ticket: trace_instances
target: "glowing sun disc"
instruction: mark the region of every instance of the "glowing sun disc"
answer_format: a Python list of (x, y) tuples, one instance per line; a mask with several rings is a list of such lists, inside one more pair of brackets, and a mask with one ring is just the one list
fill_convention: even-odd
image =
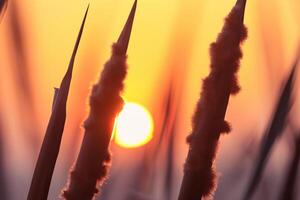
[(119, 145), (123, 147), (130, 148), (138, 147), (143, 145), (147, 143), (152, 139), (153, 135), (153, 122), (152, 117), (148, 110), (142, 106), (138, 104), (134, 103), (126, 103), (123, 109), (120, 113), (116, 120), (115, 142)]

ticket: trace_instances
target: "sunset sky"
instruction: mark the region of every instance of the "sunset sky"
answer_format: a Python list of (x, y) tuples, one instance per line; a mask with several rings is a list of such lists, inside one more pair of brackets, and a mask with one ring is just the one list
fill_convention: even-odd
[[(221, 29), (224, 19), (236, 0), (139, 0), (128, 52), (128, 61), (129, 69), (123, 96), (128, 101), (140, 104), (147, 108), (154, 117), (154, 128), (158, 108), (161, 104), (163, 95), (172, 77), (181, 92), (181, 99), (178, 112), (180, 117), (178, 145), (178, 168), (181, 174), (182, 165), (187, 149), (185, 138), (191, 129), (190, 120), (200, 93), (201, 81), (209, 73), (209, 46), (216, 38)], [(73, 142), (72, 135), (81, 133), (79, 127), (87, 113), (87, 100), (90, 86), (98, 77), (104, 64), (110, 57), (112, 43), (116, 41), (122, 29), (134, 0), (64, 0), (31, 0), (21, 1), (13, 0), (19, 12), (29, 66), (31, 85), (33, 89), (36, 114), (38, 121), (36, 125), (39, 141), (41, 141), (50, 114), (53, 95), (53, 87), (58, 87), (67, 67), (76, 38), (86, 7), (90, 2), (90, 10), (76, 59), (68, 104), (68, 115), (63, 145), (69, 145)], [(234, 144), (238, 144), (249, 134), (261, 135), (266, 126), (282, 82), (285, 78), (295, 57), (300, 39), (299, 13), (300, 3), (296, 0), (249, 0), (245, 17), (249, 37), (243, 46), (244, 54), (238, 79), (243, 90), (235, 97), (231, 98), (226, 117), (233, 127), (233, 132), (222, 140), (222, 151), (218, 157), (222, 169), (226, 169), (226, 155), (235, 149)], [(13, 156), (7, 159), (15, 177), (21, 175), (21, 185), (28, 184), (35, 158), (31, 158), (24, 164), (24, 157), (30, 157), (29, 150), (20, 134), (24, 131), (29, 131), (20, 125), (26, 118), (18, 113), (18, 86), (14, 80), (14, 54), (8, 28), (13, 4), (9, 4), (6, 14), (2, 20), (0, 35), (0, 80), (1, 108), (6, 117), (7, 129), (11, 133), (7, 138), (6, 149), (11, 151)], [(300, 118), (300, 102), (295, 105), (293, 116)], [(54, 186), (51, 194), (55, 194), (62, 185)], [(21, 191), (20, 197), (28, 190), (25, 186)], [(62, 149), (62, 157), (67, 155), (67, 149)], [(16, 184), (16, 177), (11, 184)], [(58, 166), (63, 165), (61, 160)]]

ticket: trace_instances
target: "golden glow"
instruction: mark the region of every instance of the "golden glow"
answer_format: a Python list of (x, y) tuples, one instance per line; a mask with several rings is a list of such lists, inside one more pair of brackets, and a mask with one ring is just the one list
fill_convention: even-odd
[(142, 146), (151, 140), (153, 136), (153, 122), (152, 117), (148, 110), (142, 106), (138, 104), (134, 103), (126, 103), (123, 109), (120, 113), (116, 121), (116, 129), (115, 142), (122, 147), (131, 148)]

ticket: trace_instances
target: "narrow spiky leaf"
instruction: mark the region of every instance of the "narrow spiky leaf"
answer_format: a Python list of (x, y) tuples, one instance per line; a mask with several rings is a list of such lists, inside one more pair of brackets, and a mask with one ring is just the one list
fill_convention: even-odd
[[(7, 188), (8, 190), (6, 183), (5, 171), (4, 160), (4, 155), (3, 150), (4, 152), (3, 146), (4, 148), (3, 135), (2, 118), (1, 114), (0, 117), (0, 195), (3, 199), (7, 199), (8, 197), (8, 193)], [(0, 21), (2, 18), (2, 16), (6, 8), (7, 4), (7, 0), (0, 0)]]
[(245, 1), (238, 0), (236, 4), (226, 19), (225, 24), (215, 43), (212, 44), (210, 49), (211, 59), (211, 71), (208, 77), (204, 80), (200, 100), (199, 99), (193, 119), (192, 129), (192, 133), (187, 140), (190, 146), (184, 169), (184, 175), (179, 196), (179, 200), (197, 200), (212, 194), (216, 185), (216, 178), (214, 164), (219, 138), (221, 133), (230, 131), (230, 126), (224, 120), (230, 95), (235, 94), (240, 90), (237, 81), (237, 73), (242, 55), (240, 44), (246, 39), (247, 33), (246, 29), (243, 23), (245, 7)]
[(2, 16), (2, 14), (5, 10), (7, 6), (7, 0), (0, 0), (0, 16)]
[(17, 2), (15, 1), (11, 1), (11, 8), (9, 24), (9, 28), (11, 39), (11, 41), (16, 61), (16, 65), (14, 71), (15, 78), (18, 83), (19, 91), (22, 99), (26, 102), (27, 106), (33, 109), (33, 97), (30, 79), (30, 66), (27, 54), (26, 37), (26, 31), (22, 23), (24, 23), (24, 20), (21, 15), (21, 11)]
[(172, 115), (175, 113), (174, 108), (174, 89), (172, 83), (170, 83), (165, 99), (165, 105), (162, 111), (163, 119), (161, 123), (162, 125), (159, 131), (159, 135), (158, 133), (159, 138), (157, 144), (155, 145), (153, 154), (151, 157), (155, 160), (158, 155), (159, 155), (159, 150), (160, 152), (163, 145), (163, 141), (167, 134), (168, 130), (168, 128), (172, 125), (171, 123)]
[(36, 165), (31, 184), (27, 199), (30, 200), (47, 199), (48, 194), (53, 172), (59, 151), (66, 118), (66, 106), (70, 85), (71, 81), (74, 62), (84, 27), (84, 26), (88, 11), (88, 8), (87, 8), (77, 39), (70, 61), (67, 71), (61, 83), (59, 91), (55, 99), (55, 103), (47, 128), (43, 143), (40, 152)]
[(175, 120), (173, 121), (169, 135), (167, 146), (166, 164), (165, 183), (165, 188), (166, 200), (171, 200), (172, 198), (173, 191), (174, 171), (174, 153), (175, 141), (177, 134), (177, 125), (178, 121), (177, 120), (177, 116), (175, 116)]
[(98, 192), (101, 185), (105, 180), (110, 162), (110, 157), (109, 146), (113, 130), (115, 118), (122, 108), (124, 103), (122, 97), (120, 96), (124, 86), (124, 80), (127, 74), (126, 53), (136, 5), (136, 0), (129, 18), (130, 23), (126, 23), (119, 40), (113, 46), (112, 55), (109, 61), (105, 65), (102, 73), (98, 82), (93, 86), (90, 97), (90, 110), (89, 115), (84, 124), (85, 132), (80, 151), (74, 168), (70, 174), (70, 179), (66, 189), (63, 192), (63, 198), (70, 200), (86, 200), (93, 199)]
[(143, 156), (135, 171), (134, 175), (131, 181), (132, 185), (128, 186), (128, 191), (127, 195), (125, 199), (127, 200), (136, 199), (140, 199), (139, 193), (150, 193), (154, 191), (156, 179), (155, 175), (156, 173), (156, 163), (159, 162), (159, 157), (165, 149), (168, 138), (170, 134), (170, 129), (174, 123), (173, 116), (176, 112), (177, 105), (174, 104), (175, 100), (174, 95), (175, 91), (172, 81), (169, 86), (165, 92), (162, 102), (164, 102), (162, 107), (159, 112), (161, 115), (161, 126), (158, 130), (156, 136), (157, 137), (155, 142), (148, 146), (146, 148)]
[(257, 160), (254, 167), (254, 172), (251, 178), (246, 192), (244, 196), (244, 200), (250, 199), (254, 193), (258, 185), (265, 166), (270, 152), (276, 140), (282, 133), (286, 123), (285, 122), (291, 106), (291, 97), (293, 86), (295, 71), (298, 64), (299, 56), (298, 56), (289, 75), (282, 92), (279, 98), (278, 103), (273, 116), (269, 129), (265, 133), (263, 140), (261, 144), (260, 149)]
[(32, 152), (37, 152), (39, 148), (38, 134), (36, 128), (37, 117), (37, 113), (35, 105), (31, 78), (31, 67), (30, 60), (28, 54), (28, 47), (26, 43), (26, 34), (28, 33), (25, 25), (26, 21), (22, 16), (22, 10), (19, 5), (20, 1), (10, 1), (10, 9), (9, 16), (8, 27), (10, 43), (12, 59), (14, 62), (12, 69), (13, 69), (13, 77), (14, 79), (18, 97), (22, 101), (17, 101), (19, 107), (17, 109), (22, 119), (22, 128), (24, 129), (23, 134), (24, 139)]
[[(6, 175), (5, 162), (4, 145), (5, 144), (4, 135), (3, 124), (2, 115), (0, 115), (0, 195), (2, 199), (8, 199), (8, 193), (7, 180)], [(1, 112), (0, 114), (2, 114)]]
[(300, 137), (299, 135), (295, 137), (295, 143), (293, 159), (291, 160), (291, 164), (287, 173), (285, 184), (283, 185), (283, 189), (281, 193), (280, 200), (292, 200), (296, 199), (295, 196), (295, 191), (297, 191), (296, 187), (298, 170), (299, 166), (300, 152)]
[(135, 0), (134, 4), (133, 5), (130, 13), (125, 25), (118, 39), (117, 43), (119, 47), (118, 51), (119, 51), (120, 54), (124, 54), (125, 55), (127, 51), (129, 42), (132, 29), (132, 27), (134, 20), (137, 4), (137, 0)]

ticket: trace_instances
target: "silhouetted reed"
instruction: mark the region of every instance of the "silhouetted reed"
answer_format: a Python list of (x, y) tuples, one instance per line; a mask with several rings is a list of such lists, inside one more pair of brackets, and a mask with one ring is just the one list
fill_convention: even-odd
[(4, 12), (2, 12), (6, 9), (7, 5), (7, 0), (0, 0), (0, 21)]
[(174, 170), (175, 172), (174, 166), (175, 162), (174, 161), (174, 153), (176, 141), (177, 133), (177, 127), (178, 121), (177, 116), (176, 114), (175, 119), (170, 128), (169, 135), (167, 143), (166, 165), (166, 170), (165, 174), (164, 187), (166, 197), (165, 198), (166, 200), (170, 200), (172, 199), (174, 178)]
[[(270, 91), (274, 90), (274, 82), (279, 75), (282, 74), (282, 66), (284, 63), (285, 58), (284, 49), (284, 44), (283, 29), (280, 28), (281, 23), (270, 23), (270, 19), (272, 16), (272, 20), (280, 22), (280, 12), (273, 12), (271, 16), (266, 15), (266, 8), (262, 5), (267, 5), (267, 8), (274, 9), (275, 4), (270, 5), (270, 3), (265, 1), (260, 1), (257, 6), (257, 12), (259, 20), (258, 22), (260, 34), (259, 35), (261, 39), (260, 42), (261, 47), (265, 65), (264, 70), (266, 75), (264, 80), (264, 82), (270, 90)], [(270, 31), (270, 28), (273, 28), (278, 31)]]
[(5, 200), (8, 199), (8, 193), (7, 180), (6, 176), (5, 161), (4, 145), (5, 143), (4, 137), (5, 137), (4, 133), (2, 116), (1, 114), (3, 113), (0, 113), (0, 197)]
[(257, 159), (254, 164), (254, 168), (253, 175), (251, 178), (244, 197), (243, 199), (246, 200), (251, 199), (258, 185), (260, 180), (268, 158), (271, 150), (276, 140), (281, 136), (286, 124), (286, 119), (291, 107), (292, 99), (292, 92), (294, 80), (295, 72), (297, 66), (299, 61), (300, 56), (298, 55), (296, 60), (291, 71), (282, 91), (279, 97), (278, 103), (275, 110), (270, 126), (266, 131), (263, 137), (264, 137), (262, 141)]
[(16, 93), (19, 99), (22, 99), (22, 101), (18, 101), (18, 113), (22, 119), (23, 133), (24, 139), (28, 140), (28, 145), (31, 149), (34, 154), (38, 150), (39, 146), (38, 133), (36, 127), (38, 120), (35, 106), (32, 83), (31, 78), (31, 65), (28, 52), (28, 46), (26, 44), (28, 29), (26, 29), (26, 20), (22, 16), (22, 9), (20, 9), (19, 2), (15, 1), (10, 1), (9, 5), (8, 26), (10, 46), (12, 50), (12, 60), (14, 61), (12, 69), (13, 69), (13, 75), (16, 87)]
[[(161, 177), (160, 173), (157, 177), (157, 173), (162, 171), (161, 167), (162, 163), (165, 164), (169, 161), (171, 162), (165, 154), (165, 152), (169, 146), (171, 133), (174, 122), (174, 117), (178, 105), (175, 99), (176, 93), (174, 85), (174, 80), (172, 80), (167, 84), (169, 85), (163, 93), (162, 97), (160, 101), (162, 105), (157, 108), (159, 114), (157, 117), (156, 124), (159, 124), (154, 133), (154, 137), (150, 143), (146, 145), (141, 159), (136, 168), (132, 177), (128, 182), (130, 183), (127, 190), (125, 200), (134, 200), (145, 199), (146, 197), (150, 198), (154, 195), (155, 191), (156, 181), (160, 180), (164, 181), (168, 177)], [(171, 185), (165, 186), (158, 192), (164, 197), (168, 191), (164, 190)], [(172, 169), (170, 169), (171, 174), (172, 174)], [(167, 169), (163, 170), (166, 171)]]
[(109, 146), (114, 126), (114, 122), (117, 115), (121, 110), (124, 103), (121, 96), (120, 96), (124, 86), (124, 80), (127, 73), (126, 54), (128, 46), (135, 13), (137, 4), (137, 1), (135, 1), (123, 30), (117, 42), (112, 46), (112, 55), (109, 61), (105, 65), (99, 80), (93, 87), (90, 96), (90, 110), (89, 115), (84, 124), (85, 132), (80, 151), (75, 165), (70, 174), (70, 179), (67, 187), (63, 192), (63, 198), (70, 200), (84, 200), (93, 199), (98, 192), (101, 185), (106, 177), (111, 157), (109, 150)]
[[(5, 161), (4, 146), (4, 142), (3, 138), (4, 136), (2, 116), (2, 111), (0, 114), (0, 197), (4, 199), (6, 199), (8, 198), (8, 194), (6, 180), (5, 166), (4, 159)], [(0, 21), (2, 18), (2, 16), (4, 12), (7, 5), (7, 1), (5, 0), (0, 0)], [(1, 108), (1, 103), (0, 106)]]
[(295, 137), (294, 144), (294, 149), (293, 158), (291, 159), (291, 163), (287, 172), (287, 174), (285, 182), (283, 186), (283, 190), (282, 191), (279, 199), (282, 200), (294, 200), (296, 196), (295, 192), (297, 191), (296, 185), (297, 181), (297, 177), (299, 165), (300, 153), (300, 137), (297, 132)]
[(12, 45), (16, 59), (15, 57), (16, 65), (15, 72), (17, 84), (19, 90), (22, 98), (31, 109), (33, 106), (33, 98), (30, 78), (30, 67), (28, 59), (26, 44), (25, 31), (23, 27), (22, 28), (22, 23), (24, 23), (24, 21), (21, 16), (21, 14), (18, 3), (14, 1), (11, 1), (11, 9), (9, 21), (9, 27)]
[(184, 175), (179, 196), (179, 200), (194, 200), (209, 196), (214, 191), (216, 184), (216, 175), (214, 167), (214, 163), (220, 134), (226, 132), (230, 132), (230, 127), (228, 123), (224, 121), (226, 111), (230, 95), (235, 94), (239, 91), (236, 74), (238, 70), (242, 53), (240, 46), (247, 36), (247, 32), (243, 23), (246, 0), (238, 0), (234, 7), (226, 19), (225, 24), (215, 43), (212, 44), (210, 49), (211, 59), (211, 71), (208, 77), (203, 81), (202, 92), (193, 118), (192, 133), (187, 139), (190, 146), (184, 169)]
[(50, 119), (47, 128), (42, 146), (40, 152), (36, 165), (31, 184), (27, 199), (30, 200), (47, 199), (48, 194), (53, 172), (56, 162), (60, 147), (63, 132), (66, 118), (66, 107), (72, 75), (73, 68), (76, 55), (79, 45), (88, 11), (88, 8), (87, 8), (75, 45), (69, 64), (67, 71), (61, 83), (60, 88), (56, 90), (56, 94), (54, 96), (54, 104)]

